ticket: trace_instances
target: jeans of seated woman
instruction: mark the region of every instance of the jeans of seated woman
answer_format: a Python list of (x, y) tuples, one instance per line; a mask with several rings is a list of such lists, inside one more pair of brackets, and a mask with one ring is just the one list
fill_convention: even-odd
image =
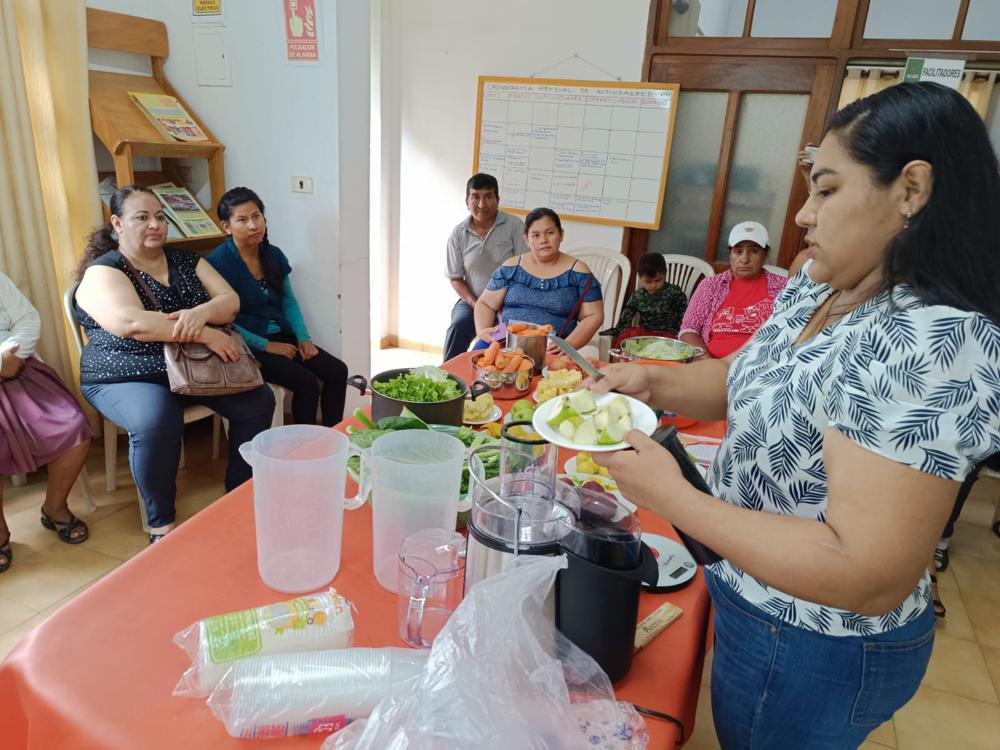
[[(315, 424), (318, 405), (321, 412), (323, 425), (331, 427), (342, 421), (345, 407), (348, 370), (346, 364), (317, 346), (318, 353), (306, 362), (298, 358), (290, 359), (281, 355), (258, 351), (254, 353), (262, 367), (262, 374), (266, 382), (283, 386), (292, 392), (292, 416), (296, 424)], [(273, 342), (296, 344), (296, 339), (292, 336), (279, 333), (267, 337)]]
[(713, 719), (722, 750), (845, 750), (857, 748), (871, 731), (886, 721), (915, 694), (927, 667), (933, 646), (935, 617), (929, 605), (915, 620), (893, 630), (869, 636), (849, 637), (827, 636), (790, 625), (747, 602), (718, 576), (706, 570), (706, 578), (715, 610), (715, 640), (711, 679)]
[(147, 512), (148, 523), (154, 529), (175, 522), (176, 475), (179, 463), (184, 426), (183, 411), (187, 405), (204, 405), (229, 421), (228, 446), (228, 464), (225, 477), (225, 486), (228, 492), (251, 478), (252, 470), (239, 454), (239, 446), (271, 426), (274, 407), (273, 392), (266, 386), (235, 395), (199, 397), (185, 396), (172, 393), (167, 385), (144, 382), (84, 384), (81, 389), (88, 402), (104, 416), (129, 434), (129, 457), (132, 474)]

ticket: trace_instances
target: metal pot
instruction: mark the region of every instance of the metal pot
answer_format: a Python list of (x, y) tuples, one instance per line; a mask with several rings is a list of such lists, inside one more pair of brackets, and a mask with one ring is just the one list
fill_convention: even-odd
[[(692, 361), (697, 357), (704, 354), (704, 350), (676, 339), (660, 336), (636, 336), (622, 340), (618, 348), (609, 350), (609, 358), (612, 363), (630, 362), (642, 360), (671, 361), (684, 363)], [(673, 350), (670, 357), (655, 357), (643, 356), (638, 353), (648, 345), (658, 341), (667, 342)]]
[[(536, 374), (540, 374), (545, 362), (545, 358), (548, 341), (548, 336), (526, 336), (516, 333), (511, 333), (508, 328), (506, 343), (506, 347), (511, 350), (521, 349), (525, 356), (531, 359), (534, 364), (532, 372)], [(538, 329), (539, 325), (517, 321), (509, 321), (508, 326), (515, 323), (523, 323), (532, 329)]]
[[(465, 400), (470, 395), (470, 387), (460, 378), (450, 372), (447, 377), (459, 386), (462, 395), (446, 401), (430, 402), (419, 402), (400, 400), (382, 394), (373, 388), (369, 389), (369, 382), (363, 376), (355, 375), (347, 379), (348, 385), (357, 388), (363, 397), (370, 390), (372, 396), (371, 411), (372, 420), (376, 422), (384, 417), (401, 415), (404, 406), (426, 423), (461, 426), (463, 422)], [(401, 368), (382, 372), (372, 377), (371, 382), (383, 382), (397, 376), (411, 373), (413, 368)], [(471, 384), (471, 398), (476, 398), (491, 391), (486, 383), (476, 381)]]
[[(480, 367), (478, 363), (485, 354), (485, 350), (472, 354), (471, 361), (477, 380), (484, 382), (491, 388), (494, 398), (507, 399), (521, 398), (529, 389), (534, 368), (534, 361), (529, 357), (524, 357), (532, 363), (532, 369), (521, 372), (498, 372)], [(506, 353), (513, 350), (503, 349), (502, 352)]]

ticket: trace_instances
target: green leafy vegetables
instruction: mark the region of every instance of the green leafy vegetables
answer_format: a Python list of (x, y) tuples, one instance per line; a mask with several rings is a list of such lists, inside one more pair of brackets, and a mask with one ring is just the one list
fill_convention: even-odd
[(372, 388), (382, 395), (398, 400), (422, 403), (446, 401), (459, 398), (463, 395), (460, 386), (451, 378), (441, 379), (424, 374), (406, 373), (393, 377), (386, 381), (376, 381), (371, 384)]

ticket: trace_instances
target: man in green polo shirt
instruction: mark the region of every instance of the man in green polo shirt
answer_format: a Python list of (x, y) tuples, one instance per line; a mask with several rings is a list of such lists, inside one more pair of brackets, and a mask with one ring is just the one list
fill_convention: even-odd
[(527, 252), (522, 219), (499, 211), (499, 188), (496, 178), (479, 172), (468, 180), (466, 190), (466, 202), (470, 215), (455, 227), (449, 238), (447, 246), (447, 276), (459, 297), (453, 309), (444, 347), (444, 359), (448, 360), (466, 351), (476, 334), (473, 309), (493, 273), (506, 259)]

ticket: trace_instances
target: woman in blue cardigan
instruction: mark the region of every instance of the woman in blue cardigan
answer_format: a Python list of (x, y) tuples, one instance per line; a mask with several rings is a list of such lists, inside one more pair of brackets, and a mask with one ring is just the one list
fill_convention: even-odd
[(236, 187), (224, 193), (216, 211), (229, 238), (209, 255), (208, 260), (240, 296), (240, 310), (234, 324), (261, 363), (265, 381), (283, 386), (293, 392), (292, 409), (294, 421), (300, 424), (314, 424), (318, 405), (322, 405), (322, 425), (333, 426), (342, 420), (345, 403), (347, 368), (343, 362), (313, 344), (290, 282), (291, 266), (282, 251), (268, 241), (263, 202), (255, 192), (245, 187)]

